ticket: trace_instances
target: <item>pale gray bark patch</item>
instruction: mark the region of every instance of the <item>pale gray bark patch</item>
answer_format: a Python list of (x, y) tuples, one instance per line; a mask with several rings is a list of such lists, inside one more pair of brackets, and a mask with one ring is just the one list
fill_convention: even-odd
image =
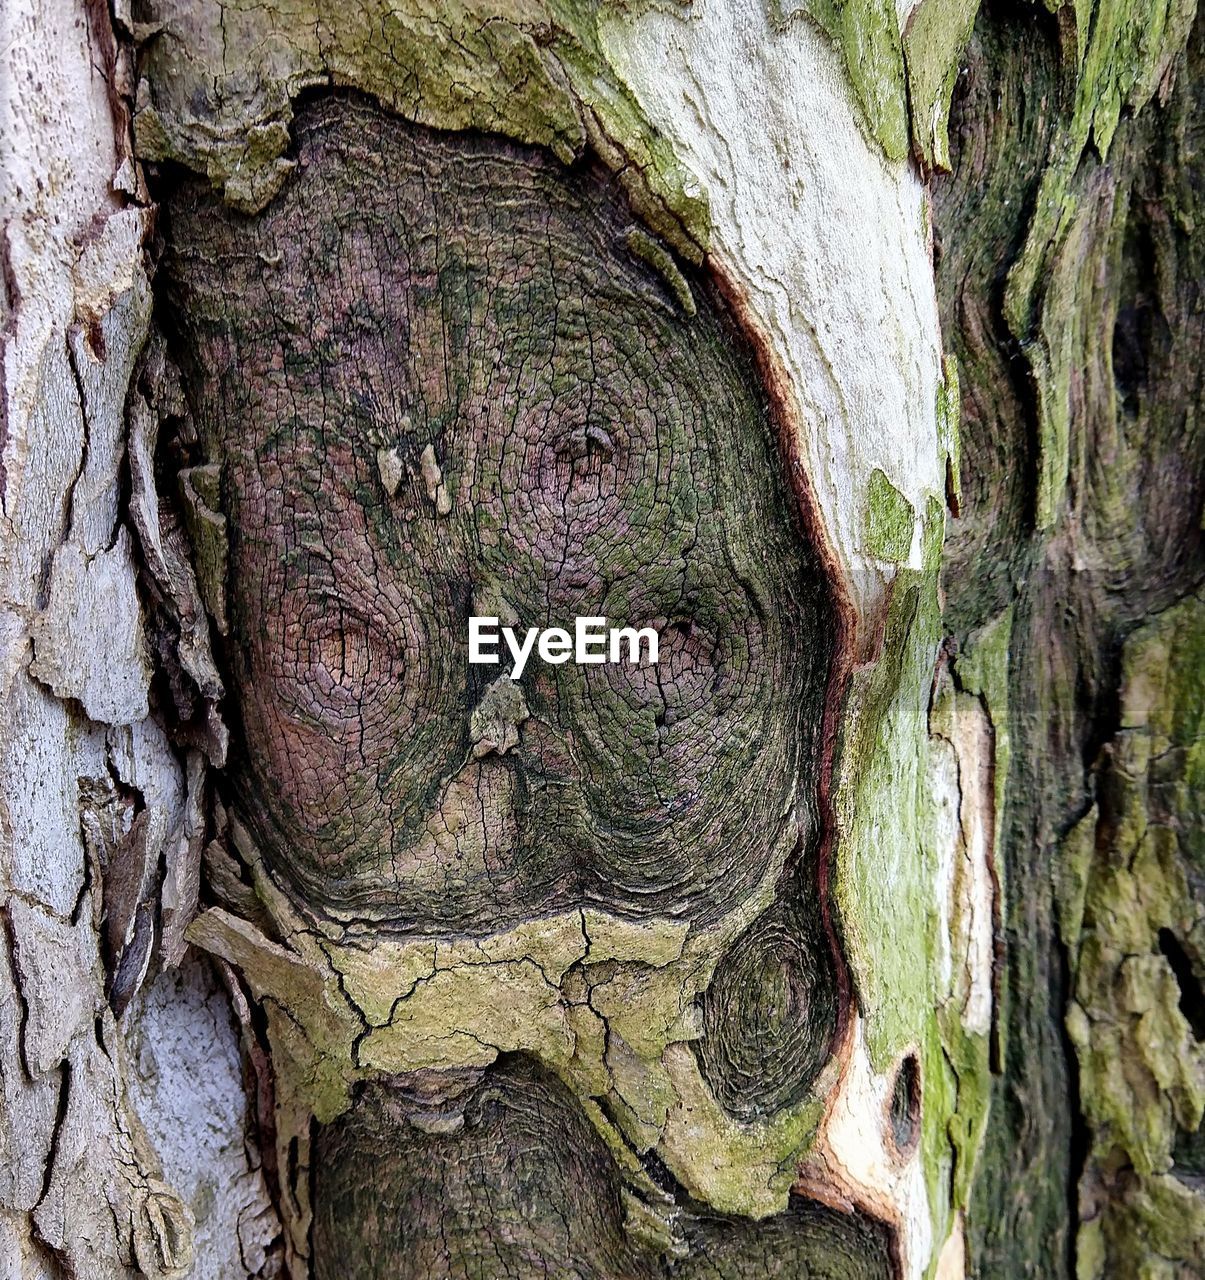
[(61, 698), (77, 698), (90, 718), (102, 723), (129, 724), (147, 716), (150, 669), (143, 638), (131, 543), (127, 529), (119, 530), (114, 545), (89, 556), (78, 543), (69, 543), (54, 553), (49, 604), (35, 623), (33, 634), (37, 657), (29, 669)]
[(99, 1003), (95, 969), (95, 938), (90, 919), (71, 924), (41, 907), (13, 898), (7, 906), (13, 956), (26, 1009), (22, 1039), (25, 1064), (30, 1073), (44, 1074), (53, 1070), (65, 1059), (71, 1043), (90, 1022)]
[[(157, 953), (176, 961), (196, 901), (204, 778), (199, 758), (182, 763), (161, 726), (149, 717), (151, 670), (134, 533), (158, 523), (154, 509), (128, 512), (126, 404), (149, 324), (150, 292), (143, 261), (149, 214), (130, 197), (142, 190), (129, 153), (122, 88), (132, 86), (133, 64), (108, 27), (107, 9), (78, 0), (11, 0), (0, 13), (0, 245), (4, 268), (0, 438), (0, 1277), (4, 1280), (125, 1280), (192, 1275), (193, 1212), (172, 1186), (189, 1150), (194, 1180), (205, 1176), (224, 1188), (224, 1215), (202, 1214), (201, 1230), (233, 1228), (234, 1253), (220, 1254), (223, 1278), (262, 1273), (258, 1259), (273, 1231), (263, 1192), (233, 1127), (240, 1165), (193, 1136), (228, 1120), (203, 1090), (173, 1084), (189, 1073), (165, 1051), (155, 1081), (130, 1083), (126, 1036), (137, 1038), (142, 1012), (118, 1022), (112, 1009), (133, 995)], [(156, 1028), (173, 1023), (225, 1066), (209, 1076), (243, 1107), (237, 1047), (227, 1016), (224, 1038), (196, 1024), (198, 1002), (190, 988), (169, 986), (156, 1008)], [(167, 1177), (137, 1109), (142, 1105), (156, 1121), (155, 1140), (173, 1155)], [(165, 1141), (166, 1116), (184, 1139)], [(175, 1105), (155, 1101), (160, 1085)]]
[(127, 1026), (132, 1059), (130, 1094), (163, 1163), (165, 1176), (187, 1203), (195, 1221), (195, 1261), (190, 1280), (221, 1280), (242, 1275), (262, 1277), (277, 1274), (279, 1225), (271, 1203), (244, 1091), (240, 1044), (228, 997), (208, 966), (191, 956), (178, 969), (162, 973), (144, 989), (131, 1009)]

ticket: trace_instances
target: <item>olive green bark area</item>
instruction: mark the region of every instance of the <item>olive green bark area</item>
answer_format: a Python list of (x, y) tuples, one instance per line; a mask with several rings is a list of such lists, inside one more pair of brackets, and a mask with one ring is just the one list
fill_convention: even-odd
[(979, 0), (923, 0), (909, 11), (902, 42), (907, 72), (907, 83), (913, 151), (926, 170), (948, 170), (950, 166), (948, 120), (951, 102), (963, 52), (968, 42), (979, 6)]
[(779, 27), (804, 17), (830, 37), (840, 54), (865, 129), (892, 162), (903, 161), (912, 153), (927, 170), (948, 168), (947, 120), (961, 53), (970, 35), (979, 0), (921, 0), (910, 7), (902, 34), (895, 0), (769, 0), (772, 21)]
[[(967, 1206), (989, 1109), (990, 953), (973, 941), (991, 926), (995, 796), (989, 778), (998, 744), (988, 734), (982, 773), (974, 777), (964, 754), (968, 705), (979, 706), (944, 669), (939, 574), (946, 512), (934, 496), (923, 514), (920, 567), (897, 569), (877, 661), (854, 672), (842, 719), (843, 733), (835, 804), (842, 851), (834, 867), (834, 893), (872, 1069), (879, 1074), (897, 1073), (897, 1087), (919, 1098), (921, 1161), (934, 1241), (946, 1239), (957, 1211)], [(883, 550), (903, 558), (912, 539), (912, 510), (884, 479), (871, 505), (871, 519), (884, 531)], [(985, 821), (982, 844), (970, 850), (970, 830)], [(977, 909), (967, 878), (972, 867), (979, 880)], [(968, 985), (972, 980), (981, 984), (974, 1013)], [(944, 446), (954, 449), (952, 414)]]
[[(854, 677), (841, 757), (842, 784), (837, 793), (837, 810), (842, 822), (844, 855), (837, 864), (835, 892), (846, 937), (846, 947), (867, 1020), (867, 1039), (873, 1068), (884, 1073), (912, 1043), (932, 1012), (932, 944), (936, 922), (933, 892), (936, 881), (935, 852), (925, 825), (927, 707), (925, 701), (940, 638), (935, 584), (916, 581), (921, 575), (902, 571), (896, 583), (880, 661)], [(889, 825), (882, 816), (888, 811), (894, 816)]]
[(1025, 345), (1036, 392), (1037, 457), (1036, 522), (1041, 529), (1053, 529), (1072, 474), (1072, 420), (1079, 408), (1078, 370), (1093, 359), (1098, 335), (1088, 303), (1097, 283), (1088, 264), (1097, 261), (1092, 246), (1099, 238), (1100, 202), (1110, 184), (1102, 165), (1109, 161), (1122, 112), (1137, 113), (1158, 98), (1166, 101), (1196, 13), (1196, 0), (1156, 0), (1138, 5), (1129, 0), (1078, 0), (1058, 8), (1060, 73), (1055, 87), (1061, 99), (1022, 252), (1009, 271), (1003, 313), (1014, 336)]
[[(570, 1280), (652, 1280), (670, 1275), (698, 1280), (739, 1280), (772, 1274), (840, 1280), (885, 1280), (893, 1274), (886, 1231), (867, 1220), (794, 1200), (786, 1211), (757, 1224), (710, 1213), (689, 1201), (667, 1176), (637, 1193), (627, 1184), (573, 1097), (557, 1079), (519, 1060), (507, 1060), (481, 1076), (418, 1076), (366, 1088), (348, 1113), (318, 1133), (315, 1240), (316, 1280), (414, 1280), (439, 1275), (486, 1280), (552, 1275)], [(391, 1156), (381, 1173), (383, 1149)]]
[(1198, 594), (1161, 614), (1128, 637), (1122, 654), (1119, 732), (1105, 750), (1096, 785), (1096, 807), (1070, 832), (1064, 845), (1061, 932), (1071, 952), (1073, 995), (1066, 1023), (1080, 1066), (1081, 1104), (1092, 1143), (1081, 1177), (1078, 1276), (1087, 1280), (1123, 1274), (1145, 1277), (1173, 1276), (1200, 1262), (1200, 1241), (1205, 1238), (1205, 1205), (1200, 1168), (1176, 1148), (1179, 1138), (1200, 1131), (1205, 1105), (1205, 858), (1205, 599)]
[[(1202, 48), (1199, 22), (1187, 44), (1183, 10), (1114, 5), (1043, 22), (1027, 4), (988, 3), (982, 10), (953, 103), (951, 180), (936, 189), (935, 216), (943, 332), (958, 358), (962, 396), (962, 511), (947, 540), (946, 619), (960, 650), (957, 670), (983, 691), (998, 733), (1007, 731), (1010, 753), (1000, 818), (1004, 893), (1000, 1019), (993, 1059), (996, 1081), (989, 1131), (968, 1217), (976, 1266), (983, 1276), (1096, 1274), (1106, 1258), (1120, 1257), (1110, 1274), (1160, 1274), (1191, 1233), (1194, 1189), (1165, 1171), (1145, 1179), (1128, 1137), (1101, 1165), (1094, 1153), (1116, 1104), (1118, 1073), (1142, 1094), (1126, 1103), (1133, 1116), (1184, 1114), (1185, 1084), (1135, 1028), (1168, 1029), (1166, 1006), (1180, 973), (1181, 996), (1202, 974), (1186, 943), (1152, 951), (1150, 938), (1175, 929), (1176, 884), (1190, 883), (1191, 856), (1141, 814), (1155, 789), (1135, 762), (1122, 780), (1109, 763), (1095, 779), (1092, 763), (1125, 738), (1123, 645), (1196, 588), (1205, 570), (1200, 527), (1205, 451), (1200, 415), (1203, 245), (1200, 232)], [(1124, 907), (1116, 927), (1144, 935), (1128, 970), (1100, 957), (1108, 928), (1097, 922), (1082, 948), (1076, 931), (1098, 861), (1097, 905)], [(1120, 839), (1106, 814), (1106, 794), (1152, 840)], [(1066, 1016), (1080, 989), (1105, 1021)], [(1171, 1149), (1192, 1153), (1192, 1135), (1181, 1131)], [(1078, 1197), (1086, 1223), (1067, 1220)]]
[(868, 553), (874, 557), (899, 563), (906, 560), (912, 545), (915, 522), (915, 513), (910, 503), (894, 485), (882, 470), (876, 468), (871, 474), (867, 494), (865, 544)]
[(448, 130), (483, 130), (546, 148), (569, 164), (589, 147), (616, 175), (638, 215), (689, 260), (700, 261), (708, 246), (707, 198), (604, 59), (596, 34), (598, 3), (584, 0), (356, 0), (335, 5), (277, 0), (205, 0), (199, 3), (150, 0), (134, 33), (143, 46), (134, 125), (138, 152), (145, 160), (179, 162), (206, 176), (236, 209), (259, 210), (279, 191), (294, 163), (287, 154), (296, 101), (308, 91), (338, 86), (367, 92), (404, 120)]

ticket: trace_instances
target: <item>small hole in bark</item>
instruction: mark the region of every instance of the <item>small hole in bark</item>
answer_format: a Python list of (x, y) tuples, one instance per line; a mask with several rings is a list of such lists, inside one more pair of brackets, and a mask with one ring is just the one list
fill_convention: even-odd
[(891, 1101), (890, 1116), (891, 1135), (893, 1144), (901, 1156), (908, 1156), (914, 1148), (919, 1135), (920, 1121), (920, 1080), (919, 1065), (915, 1055), (909, 1054), (902, 1062), (897, 1073)]
[(99, 319), (94, 317), (90, 321), (87, 327), (86, 336), (87, 344), (95, 358), (103, 363), (107, 357), (107, 346), (104, 331)]
[(1179, 1007), (1189, 1024), (1195, 1039), (1199, 1041), (1205, 1040), (1205, 993), (1193, 969), (1192, 963), (1179, 940), (1169, 928), (1159, 930), (1158, 940), (1160, 950), (1173, 972), (1180, 990)]

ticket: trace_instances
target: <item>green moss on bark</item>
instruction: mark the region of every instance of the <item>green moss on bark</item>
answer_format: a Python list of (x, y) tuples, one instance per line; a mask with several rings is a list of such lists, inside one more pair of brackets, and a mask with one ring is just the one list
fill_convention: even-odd
[(867, 499), (867, 524), (865, 542), (868, 553), (880, 559), (901, 562), (907, 559), (912, 544), (915, 526), (915, 514), (911, 505), (904, 496), (891, 482), (883, 471), (876, 468), (870, 475)]
[(892, 0), (770, 0), (772, 17), (779, 26), (803, 15), (816, 24), (834, 43), (840, 52), (855, 96), (869, 132), (893, 162), (906, 158), (909, 144), (907, 96), (904, 57), (896, 8)]
[(1193, 596), (1159, 616), (1129, 637), (1122, 658), (1121, 730), (1107, 749), (1097, 788), (1097, 805), (1070, 835), (1068, 865), (1074, 867), (1074, 889), (1063, 922), (1072, 959), (1073, 994), (1066, 1025), (1078, 1059), (1081, 1104), (1092, 1144), (1080, 1180), (1080, 1280), (1116, 1275), (1171, 1276), (1197, 1261), (1205, 1227), (1205, 1198), (1191, 1181), (1179, 1182), (1175, 1154), (1178, 1134), (1199, 1131), (1205, 1111), (1205, 1027), (1194, 1026), (1205, 965), (1205, 840), (1205, 597)]
[[(968, 1216), (977, 1271), (984, 1276), (1175, 1275), (1193, 1222), (1192, 1154), (1197, 1085), (1185, 1079), (1196, 1059), (1173, 1015), (1193, 1008), (1202, 967), (1177, 913), (1202, 898), (1192, 867), (1191, 766), (1181, 748), (1165, 744), (1144, 760), (1129, 692), (1134, 647), (1153, 653), (1148, 632), (1199, 580), (1205, 564), (1199, 527), (1205, 442), (1191, 406), (1200, 399), (1199, 353), (1200, 32), (1182, 52), (1189, 14), (1183, 6), (1063, 5), (1056, 23), (1029, 8), (994, 0), (985, 6), (953, 105), (953, 182), (938, 191), (936, 218), (944, 335), (958, 356), (962, 385), (963, 504), (952, 531), (945, 583), (960, 683), (988, 704), (998, 741), (1003, 906), (995, 1098)], [(1199, 658), (1171, 647), (1149, 665), (1175, 686)], [(1186, 688), (1166, 704), (1191, 707), (1195, 693)], [(1080, 1143), (1089, 1147), (1083, 1179), (1073, 1157)], [(1068, 1186), (1080, 1191), (1079, 1211), (1068, 1213)]]
[(602, 53), (596, 30), (598, 4), (590, 0), (458, 0), (452, 5), (426, 0), (357, 0), (336, 6), (267, 0), (225, 0), (220, 4), (180, 7), (151, 3), (134, 124), (138, 151), (144, 159), (180, 162), (205, 175), (237, 209), (259, 210), (278, 192), (294, 163), (287, 157), (295, 99), (310, 90), (339, 86), (361, 90), (406, 120), (446, 130), (482, 130), (549, 149), (567, 164), (582, 155), (588, 143), (618, 176), (638, 214), (688, 260), (698, 262), (707, 249), (709, 221), (706, 195), (650, 123)]
[(903, 36), (903, 53), (906, 61), (909, 104), (913, 150), (928, 170), (947, 170), (950, 164), (948, 118), (961, 55), (971, 34), (979, 0), (922, 0), (909, 13)]
[(1092, 247), (1103, 239), (1098, 223), (1101, 201), (1108, 200), (1107, 179), (1097, 168), (1108, 157), (1123, 109), (1138, 113), (1159, 94), (1166, 96), (1196, 14), (1196, 0), (1159, 0), (1141, 5), (1129, 0), (1074, 0), (1060, 7), (1067, 19), (1062, 26), (1063, 85), (1068, 100), (1052, 140), (1023, 251), (1010, 271), (1003, 313), (1015, 337), (1025, 345), (1038, 399), (1039, 463), (1036, 516), (1040, 528), (1051, 529), (1065, 497), (1079, 369), (1098, 357), (1092, 307), (1095, 280)]

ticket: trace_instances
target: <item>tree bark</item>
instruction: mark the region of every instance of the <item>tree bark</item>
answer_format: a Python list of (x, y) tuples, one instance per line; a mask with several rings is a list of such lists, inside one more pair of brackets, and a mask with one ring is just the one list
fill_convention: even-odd
[[(0, 443), (1, 745), (0, 1277), (954, 1277), (1202, 1275), (1205, 1084), (1202, 567), (1200, 26), (1191, 0), (1080, 3), (697, 0), (685, 6), (358, 0), (346, 5), (150, 0), (136, 7), (17, 0), (5, 13), (5, 365)], [(530, 665), (520, 679), (465, 661), (469, 614), (527, 629), (594, 615), (659, 634), (656, 666)]]
[(993, 717), (1008, 723), (1010, 756), (1001, 847), (1004, 876), (1001, 1031), (992, 1127), (976, 1198), (974, 1253), (986, 1275), (1199, 1275), (1201, 1267), (1202, 980), (1205, 958), (1202, 907), (1200, 735), (1202, 504), (1199, 349), (1201, 24), (1190, 6), (1170, 6), (1149, 17), (1117, 9), (1084, 26), (991, 4), (982, 10), (956, 98), (952, 129), (957, 166), (935, 201), (944, 335), (958, 357), (963, 389), (964, 512), (946, 537), (947, 628), (960, 644), (958, 667), (977, 668), (984, 645), (1008, 648), (1008, 671)]
[[(116, 38), (104, 8), (18, 2), (4, 10), (4, 373), (0, 468), (4, 512), (0, 537), (0, 754), (0, 886), (4, 939), (0, 962), (0, 1273), (7, 1277), (257, 1274), (278, 1229), (248, 1121), (237, 1027), (211, 969), (186, 951), (182, 932), (196, 909), (206, 802), (202, 756), (170, 738), (152, 688), (154, 666), (138, 579), (155, 516), (150, 439), (126, 417), (127, 395), (148, 334), (153, 299), (144, 260), (152, 212), (131, 148), (132, 51)], [(151, 967), (163, 971), (152, 987), (142, 985)]]

